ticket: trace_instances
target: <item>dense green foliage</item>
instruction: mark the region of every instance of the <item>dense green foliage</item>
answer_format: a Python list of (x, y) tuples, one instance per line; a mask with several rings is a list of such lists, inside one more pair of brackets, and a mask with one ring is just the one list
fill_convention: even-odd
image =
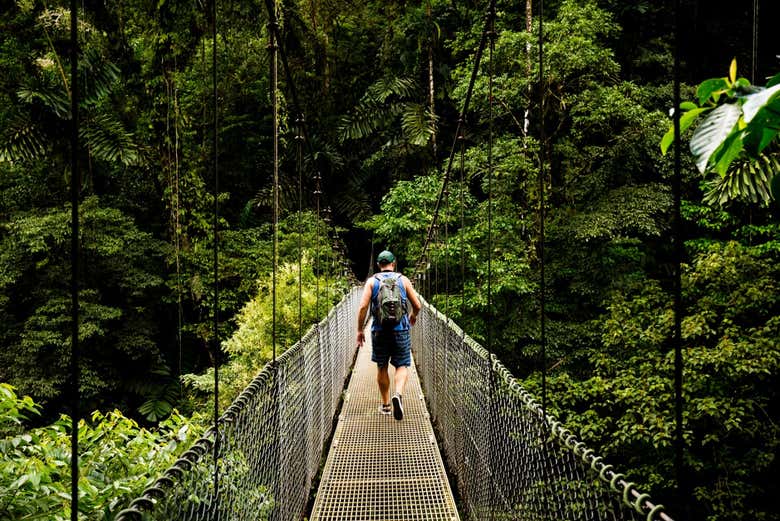
[[(731, 111), (730, 136), (714, 127), (716, 139), (692, 141), (693, 157), (683, 157), (685, 422), (686, 458), (695, 500), (674, 505), (672, 335), (671, 158), (657, 149), (670, 124), (672, 19), (667, 5), (643, 0), (553, 0), (545, 3), (544, 78), (537, 78), (539, 19), (516, 2), (497, 2), (492, 110), (488, 98), (489, 52), (485, 52), (467, 118), (461, 170), (459, 148), (423, 279), (415, 279), (424, 295), (498, 355), (533, 391), (540, 391), (540, 266), (545, 265), (549, 405), (591, 444), (684, 519), (776, 519), (778, 424), (780, 226), (768, 185), (776, 167), (776, 77), (757, 93), (744, 70), (703, 82), (733, 57), (748, 65), (747, 14), (723, 3), (694, 10), (706, 23), (690, 23), (683, 43), (690, 86), (683, 86), (684, 131), (700, 115)], [(81, 293), (82, 393), (84, 410), (124, 411), (92, 416), (82, 427), (89, 444), (85, 507), (93, 514), (122, 505), (180, 450), (179, 430), (198, 426), (173, 411), (211, 410), (214, 362), (221, 363), (223, 408), (271, 357), (272, 160), (267, 21), (261, 4), (219, 2), (218, 60), (220, 193), (214, 194), (211, 85), (212, 42), (202, 5), (176, 0), (85, 3), (80, 25), (81, 131)], [(294, 114), (286, 78), (281, 80), (281, 222), (278, 267), (278, 348), (285, 349), (342, 294), (350, 265), (362, 276), (372, 250), (393, 249), (410, 277), (434, 211), (484, 18), (484, 2), (310, 1), (280, 2), (284, 46), (304, 110), (313, 153), (303, 159), (303, 218), (299, 221)], [(69, 92), (67, 66), (69, 13), (64, 2), (14, 1), (0, 8), (0, 305), (0, 382), (7, 382), (0, 405), (2, 488), (0, 516), (66, 516), (67, 421), (63, 416), (69, 359)], [(219, 198), (219, 338), (214, 339), (213, 199)], [(105, 458), (111, 450), (122, 450), (133, 466), (121, 477)], [(544, 260), (541, 256), (539, 205), (545, 209)], [(332, 206), (332, 224), (313, 212)], [(322, 198), (315, 199), (317, 171), (322, 177)], [(487, 170), (491, 129), (493, 171)]]
[[(174, 411), (154, 432), (143, 428), (116, 410), (107, 414), (93, 413), (88, 421), (82, 420), (79, 425), (80, 452), (79, 509), (84, 519), (93, 520), (110, 519), (156, 478), (156, 474), (168, 466), (203, 433), (201, 417), (184, 418)], [(22, 432), (18, 424), (37, 413), (38, 408), (29, 397), (19, 398), (8, 384), (0, 384), (0, 450), (0, 519), (7, 521), (25, 519), (48, 519), (60, 521), (70, 519), (71, 419), (64, 415), (51, 425)]]

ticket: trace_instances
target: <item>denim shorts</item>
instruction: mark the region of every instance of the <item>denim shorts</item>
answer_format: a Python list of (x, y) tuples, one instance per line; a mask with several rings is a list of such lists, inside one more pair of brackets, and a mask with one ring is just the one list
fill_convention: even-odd
[(372, 331), (372, 361), (376, 363), (380, 367), (386, 367), (389, 361), (394, 367), (411, 366), (411, 342), (410, 335), (408, 330), (403, 330), (397, 331), (392, 330), (388, 331)]

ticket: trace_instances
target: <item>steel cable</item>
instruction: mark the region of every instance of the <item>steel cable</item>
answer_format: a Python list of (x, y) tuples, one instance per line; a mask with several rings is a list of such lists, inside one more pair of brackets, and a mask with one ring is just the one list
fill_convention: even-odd
[(79, 207), (80, 177), (78, 157), (79, 151), (79, 128), (78, 35), (77, 29), (78, 19), (78, 0), (70, 0), (70, 57), (71, 95), (71, 133), (70, 137), (71, 157), (71, 184), (70, 188), (71, 202), (71, 365), (71, 376), (70, 391), (72, 404), (71, 409), (71, 520), (77, 521), (79, 508), (79, 449), (80, 391), (79, 306)]

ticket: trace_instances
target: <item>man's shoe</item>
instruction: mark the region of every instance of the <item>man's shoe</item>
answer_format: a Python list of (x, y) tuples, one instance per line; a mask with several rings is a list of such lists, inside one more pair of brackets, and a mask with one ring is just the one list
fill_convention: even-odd
[(386, 415), (390, 415), (392, 412), (391, 405), (389, 404), (380, 404), (378, 409), (381, 414)]
[(404, 414), (401, 395), (395, 393), (392, 398), (393, 414), (395, 419), (399, 421), (403, 419)]

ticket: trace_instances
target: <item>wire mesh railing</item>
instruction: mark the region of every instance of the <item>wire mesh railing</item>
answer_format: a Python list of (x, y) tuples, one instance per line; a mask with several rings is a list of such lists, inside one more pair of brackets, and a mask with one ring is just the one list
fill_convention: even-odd
[(448, 466), (457, 481), (463, 517), (478, 520), (657, 520), (672, 521), (661, 506), (651, 503), (649, 495), (640, 492), (618, 472), (551, 416), (545, 415), (540, 405), (519, 384), (503, 364), (428, 303), (425, 301), (412, 335), (414, 353), (425, 394)]
[(216, 473), (214, 459), (215, 429), (211, 429), (188, 450), (147, 489), (116, 517), (118, 521), (143, 520), (232, 520), (298, 520), (304, 516), (312, 484), (319, 470), (324, 444), (331, 435), (334, 418), (341, 394), (355, 355), (356, 347), (352, 334), (356, 329), (356, 320), (361, 288), (355, 288), (297, 343), (264, 369), (236, 399), (219, 419), (219, 438)]

